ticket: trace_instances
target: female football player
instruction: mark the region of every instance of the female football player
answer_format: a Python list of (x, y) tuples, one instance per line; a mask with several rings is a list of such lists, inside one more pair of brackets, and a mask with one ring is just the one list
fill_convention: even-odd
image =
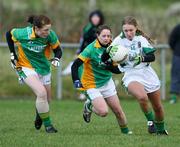
[[(27, 21), (32, 25), (24, 28), (16, 28), (12, 29), (6, 33), (6, 36), (10, 51), (11, 57), (11, 62), (18, 75), (20, 79), (30, 87), (36, 96), (36, 109), (37, 111), (35, 123), (35, 128), (39, 130), (43, 122), (45, 129), (47, 133), (56, 133), (57, 131), (53, 126), (50, 118), (49, 111), (49, 106), (48, 102), (50, 101), (51, 97), (51, 75), (49, 59), (50, 52), (52, 49), (54, 53), (54, 57), (51, 61), (51, 64), (56, 67), (59, 66), (59, 61), (62, 55), (60, 44), (57, 37), (55, 33), (51, 28), (51, 20), (47, 16), (42, 15), (30, 16)], [(18, 52), (16, 52), (14, 47), (14, 43), (16, 43), (18, 47)]]
[[(125, 47), (130, 49), (129, 58), (125, 62), (121, 64), (120, 70), (124, 72), (124, 77), (122, 78), (123, 84), (127, 89), (129, 93), (135, 97), (138, 101), (143, 112), (148, 122), (148, 129), (149, 133), (153, 133), (162, 134), (168, 135), (168, 133), (165, 129), (164, 122), (164, 116), (163, 107), (161, 103), (160, 94), (160, 83), (158, 77), (153, 69), (151, 68), (150, 63), (154, 61), (155, 57), (154, 53), (155, 49), (150, 45), (151, 39), (140, 30), (137, 22), (135, 18), (130, 16), (126, 16), (128, 17), (125, 17), (122, 23), (122, 32), (120, 35), (116, 37), (112, 43), (112, 45), (121, 45)], [(155, 119), (153, 113), (148, 103), (148, 98), (150, 101), (155, 114)]]
[(129, 134), (132, 132), (128, 130), (126, 118), (119, 101), (118, 97), (116, 93), (116, 89), (114, 83), (112, 79), (112, 72), (116, 73), (120, 73), (119, 69), (115, 66), (113, 66), (109, 61), (109, 65), (108, 63), (103, 63), (101, 60), (101, 56), (106, 48), (108, 47), (111, 42), (111, 31), (109, 27), (105, 25), (103, 25), (98, 28), (97, 33), (97, 39), (94, 41), (83, 50), (78, 57), (74, 62), (72, 66), (72, 77), (75, 88), (79, 89), (80, 90), (84, 90), (86, 95), (87, 95), (87, 100), (84, 105), (84, 109), (83, 116), (85, 122), (89, 123), (90, 121), (91, 116), (92, 112), (102, 117), (105, 117), (108, 113), (108, 106), (111, 108), (115, 115), (119, 124), (122, 133)]

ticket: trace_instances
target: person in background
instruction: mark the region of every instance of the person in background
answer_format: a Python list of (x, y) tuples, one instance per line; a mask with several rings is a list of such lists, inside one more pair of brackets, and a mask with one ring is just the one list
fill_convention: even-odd
[(180, 59), (180, 24), (178, 24), (172, 31), (169, 37), (169, 44), (171, 48), (173, 54), (172, 59), (171, 75), (171, 79), (170, 94), (170, 103), (173, 104), (177, 102), (177, 97), (180, 93), (180, 65), (179, 67)]
[[(149, 42), (152, 42), (151, 38), (148, 37), (143, 31), (139, 29), (139, 26), (136, 19), (132, 16), (128, 16), (123, 19), (122, 24), (122, 31), (119, 36), (114, 39), (111, 45), (121, 45), (129, 49), (129, 55), (126, 62), (120, 64), (120, 69), (124, 74), (122, 81), (124, 86), (127, 90), (129, 94), (130, 94), (136, 98), (147, 120), (148, 130), (149, 133), (156, 133), (160, 135), (169, 135), (165, 128), (164, 119), (164, 112), (160, 96), (160, 84), (159, 79), (157, 75), (149, 64), (155, 60), (155, 56), (154, 54), (155, 50)], [(152, 111), (150, 106), (148, 100), (150, 101), (153, 109)], [(153, 110), (155, 114), (154, 118)]]
[(79, 54), (84, 50), (87, 46), (88, 45), (93, 42), (96, 38), (97, 37), (96, 34), (97, 29), (99, 26), (104, 24), (104, 17), (103, 13), (99, 10), (94, 10), (96, 11), (92, 11), (89, 16), (89, 23), (83, 28), (83, 32), (82, 36), (80, 40), (80, 46), (76, 53)]
[(84, 105), (83, 117), (85, 122), (89, 123), (91, 119), (91, 115), (93, 111), (96, 115), (103, 117), (107, 116), (108, 112), (108, 105), (114, 113), (116, 117), (122, 133), (127, 134), (131, 134), (132, 132), (128, 130), (126, 117), (123, 111), (118, 98), (116, 90), (115, 85), (112, 79), (112, 73), (110, 72), (117, 73), (121, 73), (116, 65), (114, 67), (112, 63), (109, 64), (102, 62), (101, 57), (103, 53), (109, 45), (111, 42), (112, 37), (111, 30), (108, 26), (104, 25), (98, 27), (97, 32), (97, 38), (82, 51), (74, 62), (71, 69), (72, 69), (72, 78), (75, 88), (84, 91), (87, 97), (87, 99)]
[[(103, 24), (104, 24), (104, 18), (103, 13), (99, 10), (94, 10), (96, 11), (92, 11), (89, 15), (89, 21), (87, 25), (83, 28), (82, 35), (80, 39), (80, 46), (79, 48), (76, 52), (76, 56), (82, 52), (86, 47), (88, 45), (93, 42), (96, 38), (96, 31), (98, 27), (99, 26)], [(71, 74), (71, 67), (73, 63), (73, 61), (71, 61), (68, 65), (62, 72), (62, 74), (63, 76)]]
[[(80, 46), (78, 50), (76, 52), (76, 58), (87, 46), (88, 45), (93, 42), (96, 38), (96, 31), (99, 26), (103, 24), (104, 24), (104, 17), (103, 13), (99, 10), (96, 10), (92, 11), (89, 15), (89, 21), (87, 25), (83, 28), (82, 35), (80, 39)], [(62, 74), (63, 76), (71, 74), (71, 67), (73, 63), (73, 61), (71, 61), (68, 65), (62, 72)], [(85, 95), (81, 93), (82, 94), (80, 94), (78, 99), (81, 100), (85, 100)]]
[[(56, 34), (51, 28), (51, 20), (47, 16), (41, 15), (34, 15), (29, 17), (27, 22), (31, 25), (24, 28), (14, 28), (6, 33), (7, 42), (10, 50), (11, 60), (12, 65), (19, 77), (19, 79), (30, 87), (36, 96), (36, 118), (34, 124), (36, 129), (39, 130), (43, 123), (45, 127), (45, 131), (48, 133), (56, 133), (57, 131), (52, 124), (49, 112), (49, 104), (51, 97), (51, 74), (50, 67), (51, 63), (54, 67), (58, 67), (60, 63), (59, 62), (62, 55), (62, 52), (60, 47), (60, 43)], [(55, 53), (50, 65), (49, 59), (51, 50)], [(17, 53), (13, 44), (16, 43), (18, 47)]]

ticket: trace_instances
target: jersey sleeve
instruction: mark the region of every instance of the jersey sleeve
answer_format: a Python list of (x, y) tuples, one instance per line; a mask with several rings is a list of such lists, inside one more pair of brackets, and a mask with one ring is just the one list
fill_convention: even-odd
[(146, 38), (142, 37), (141, 42), (142, 49), (144, 53), (145, 54), (154, 53), (156, 50), (148, 41)]
[(49, 43), (51, 47), (51, 49), (56, 49), (60, 44), (60, 43), (57, 36), (55, 32), (51, 30), (49, 36)]
[(80, 53), (78, 57), (80, 59), (85, 63), (86, 63), (90, 60), (91, 56), (91, 52), (90, 48), (86, 47), (83, 51), (82, 53), (81, 51), (81, 55)]
[(21, 29), (17, 29), (15, 28), (11, 30), (12, 40), (15, 42), (19, 41), (21, 38), (21, 34), (19, 30)]

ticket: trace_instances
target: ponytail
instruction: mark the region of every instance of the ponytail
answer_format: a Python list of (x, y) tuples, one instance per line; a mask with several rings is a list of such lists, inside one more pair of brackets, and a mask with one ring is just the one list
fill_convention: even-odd
[(36, 15), (31, 15), (27, 18), (27, 22), (31, 24), (33, 24), (35, 16)]
[(47, 25), (51, 24), (51, 21), (47, 16), (43, 15), (30, 15), (27, 20), (27, 22), (31, 24), (33, 26), (37, 26), (35, 27), (41, 28), (45, 25)]
[(142, 31), (141, 29), (137, 28), (136, 33), (143, 36), (144, 37), (151, 43), (154, 44), (156, 42), (154, 40), (150, 38), (147, 34)]

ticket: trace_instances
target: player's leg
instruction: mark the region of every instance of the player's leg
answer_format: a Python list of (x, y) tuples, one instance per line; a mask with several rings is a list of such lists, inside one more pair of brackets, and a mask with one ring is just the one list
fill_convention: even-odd
[(108, 113), (108, 107), (104, 99), (99, 91), (99, 90), (92, 88), (94, 89), (91, 89), (87, 90), (87, 99), (85, 103), (84, 104), (83, 116), (84, 120), (88, 123), (90, 122), (91, 114), (93, 112), (98, 115), (103, 117), (107, 115)]
[(92, 106), (93, 104), (92, 111), (99, 116), (103, 117), (107, 116), (108, 112), (108, 107), (103, 97), (96, 97), (96, 98), (92, 100)]
[(96, 98), (91, 101), (92, 100), (87, 99), (85, 103), (84, 104), (83, 117), (85, 121), (85, 122), (89, 123), (91, 119), (91, 116), (92, 112), (93, 112), (99, 116), (104, 117), (108, 114), (108, 108), (106, 103), (103, 97), (96, 97)]
[(38, 112), (40, 116), (43, 121), (43, 123), (47, 132), (50, 133), (54, 133), (58, 131), (52, 127), (54, 126), (52, 126), (49, 114), (49, 106), (47, 98), (47, 92), (44, 86), (40, 80), (38, 76), (39, 75), (31, 75), (29, 76), (24, 80), (27, 85), (31, 88), (36, 95), (37, 96), (36, 103), (36, 107)]
[(154, 116), (148, 102), (148, 96), (145, 90), (144, 91), (144, 87), (141, 83), (134, 81), (130, 83), (129, 82), (128, 88), (128, 92), (132, 95), (137, 99), (144, 114), (148, 122), (147, 121), (148, 128), (148, 132), (151, 133), (155, 133), (156, 131), (154, 125)]
[(157, 90), (157, 91), (150, 93), (148, 93), (149, 100), (151, 101), (152, 106), (155, 113), (155, 123), (158, 135), (159, 134), (163, 134), (168, 135), (167, 131), (165, 130), (164, 119), (164, 113), (163, 108), (160, 97), (160, 90)]
[(173, 55), (172, 62), (171, 74), (171, 78), (170, 93), (170, 103), (173, 104), (177, 102), (177, 96), (180, 92), (180, 66), (176, 63), (179, 63), (180, 62), (180, 58), (176, 56)]
[[(38, 76), (40, 80), (43, 84), (45, 88), (47, 93), (47, 99), (49, 104), (51, 100), (51, 74), (50, 73), (44, 76), (42, 76), (38, 75)], [(37, 108), (36, 111), (36, 117), (34, 123), (36, 129), (39, 130), (41, 128), (42, 124), (42, 120), (38, 112), (37, 113)]]
[[(36, 116), (34, 124), (36, 129), (39, 130), (41, 128), (42, 124), (42, 120), (36, 108)], [(47, 93), (48, 104), (49, 102), (50, 104), (51, 98), (51, 86), (49, 83), (48, 85), (44, 85), (46, 89)]]
[(125, 134), (132, 134), (131, 130), (130, 132), (127, 125), (127, 122), (125, 114), (123, 111), (122, 107), (121, 107), (119, 99), (117, 95), (118, 94), (111, 96), (107, 98), (106, 97), (106, 101), (109, 106), (115, 115), (119, 125), (121, 129), (121, 132)]

